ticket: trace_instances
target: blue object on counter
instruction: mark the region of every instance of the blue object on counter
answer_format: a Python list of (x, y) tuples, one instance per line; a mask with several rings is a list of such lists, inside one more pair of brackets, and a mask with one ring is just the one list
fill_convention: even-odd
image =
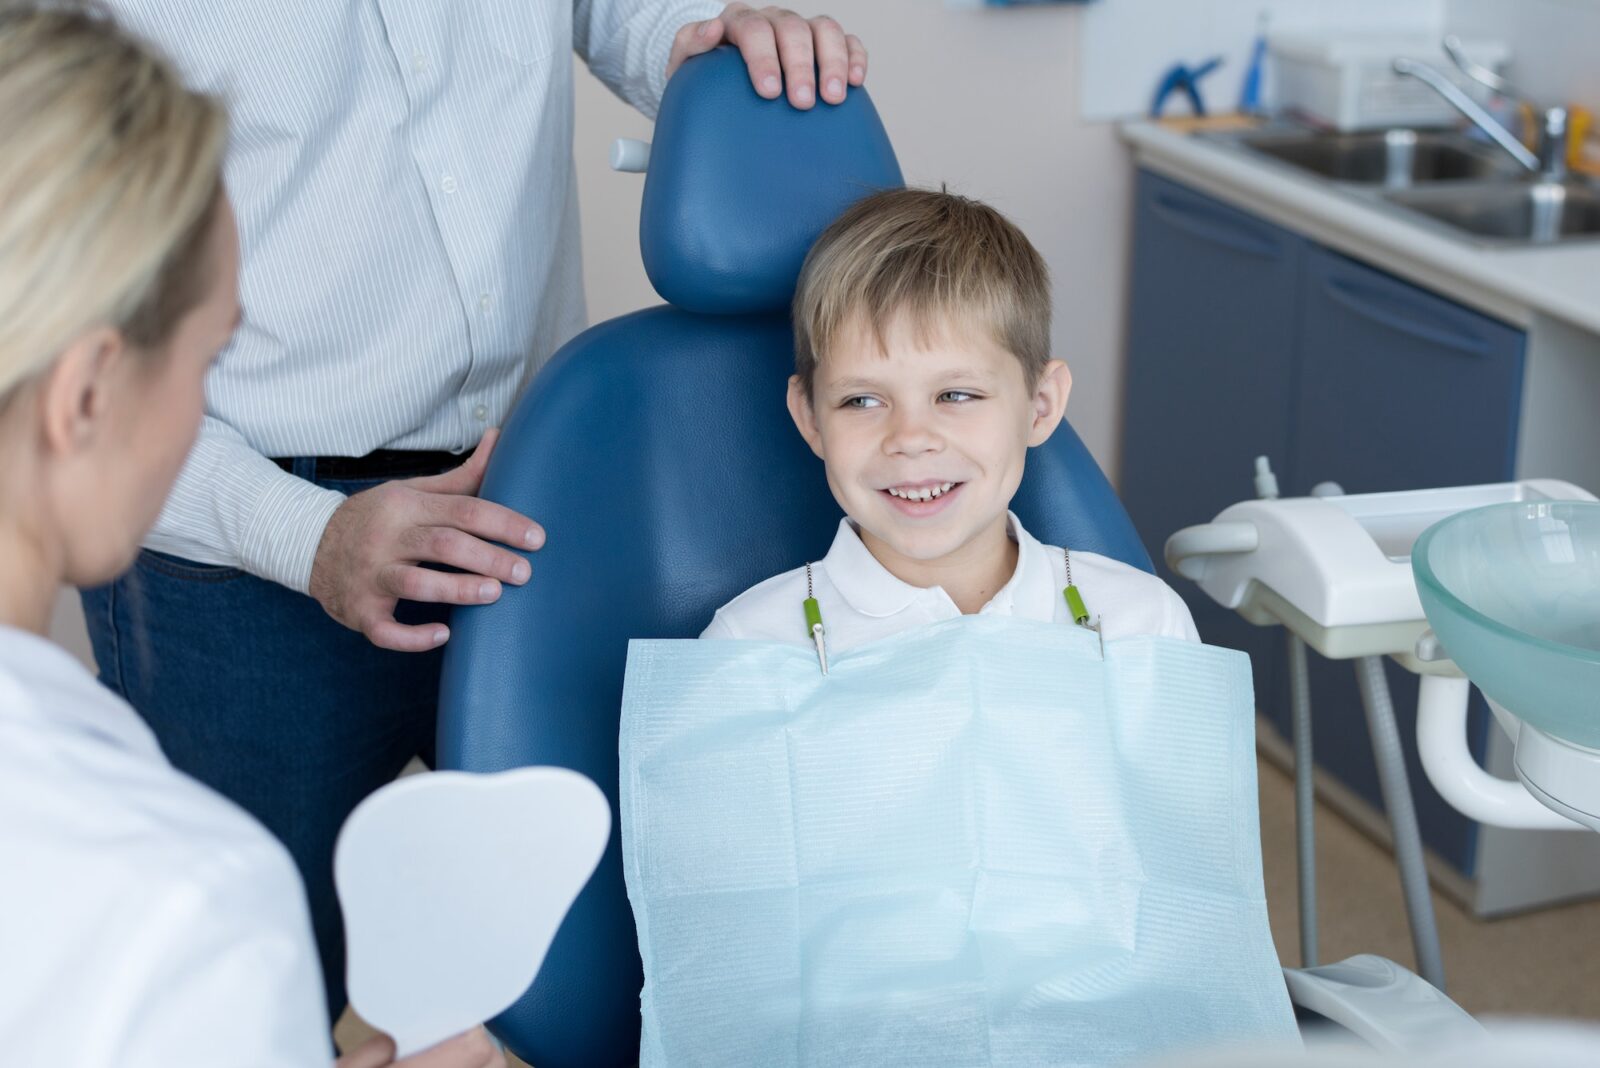
[(1193, 114), (1200, 116), (1207, 114), (1199, 89), (1199, 80), (1217, 69), (1223, 63), (1223, 57), (1217, 56), (1194, 68), (1180, 63), (1169, 69), (1161, 80), (1155, 93), (1150, 113), (1152, 118), (1160, 117), (1168, 97), (1175, 92), (1182, 91), (1188, 98)]
[(1266, 32), (1268, 17), (1264, 11), (1258, 18), (1257, 32), (1252, 45), (1250, 61), (1242, 84), (1238, 110), (1242, 113), (1253, 113), (1261, 111), (1262, 80), (1267, 46)]

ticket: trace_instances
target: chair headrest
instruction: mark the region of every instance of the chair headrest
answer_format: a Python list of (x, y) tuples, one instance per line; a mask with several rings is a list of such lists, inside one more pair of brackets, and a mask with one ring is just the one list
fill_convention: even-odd
[(819, 102), (809, 111), (795, 110), (784, 97), (769, 101), (756, 94), (739, 51), (725, 46), (685, 62), (668, 84), (657, 120), (642, 200), (640, 242), (644, 265), (655, 290), (668, 302), (688, 311), (711, 314), (742, 314), (787, 311), (806, 251), (823, 229), (856, 200), (871, 192), (904, 184), (889, 138), (865, 89), (852, 88), (842, 105)]

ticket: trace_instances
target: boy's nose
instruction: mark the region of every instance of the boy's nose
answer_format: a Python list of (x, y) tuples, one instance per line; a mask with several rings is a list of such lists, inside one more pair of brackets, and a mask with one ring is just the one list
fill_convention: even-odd
[(918, 412), (907, 412), (903, 410), (893, 419), (884, 442), (885, 452), (894, 455), (916, 455), (936, 451), (942, 447), (942, 439), (923, 414)]

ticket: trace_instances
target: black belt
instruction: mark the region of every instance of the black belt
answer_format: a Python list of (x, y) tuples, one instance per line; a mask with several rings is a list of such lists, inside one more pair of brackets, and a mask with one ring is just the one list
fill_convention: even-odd
[[(380, 449), (361, 457), (320, 456), (314, 458), (314, 478), (321, 480), (357, 481), (407, 478), (436, 474), (457, 467), (467, 459), (466, 455), (440, 451), (417, 451)], [(293, 474), (296, 458), (273, 458), (273, 463)]]

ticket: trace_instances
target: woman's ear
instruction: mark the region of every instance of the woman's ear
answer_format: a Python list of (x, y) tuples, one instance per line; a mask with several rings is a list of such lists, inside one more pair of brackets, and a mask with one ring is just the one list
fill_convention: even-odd
[(790, 376), (787, 394), (788, 409), (795, 424), (801, 435), (815, 454), (820, 458), (824, 458), (821, 443), (820, 433), (817, 427), (811, 397), (805, 384), (798, 375)]
[(1028, 441), (1029, 447), (1037, 446), (1048, 440), (1062, 421), (1070, 392), (1072, 381), (1070, 370), (1063, 361), (1052, 359), (1045, 366), (1036, 385), (1032, 401), (1034, 418), (1030, 430)]
[(108, 327), (99, 327), (80, 335), (63, 350), (43, 377), (39, 391), (43, 445), (52, 452), (66, 454), (79, 452), (91, 446), (104, 431), (119, 370), (126, 355), (126, 344), (120, 332)]

